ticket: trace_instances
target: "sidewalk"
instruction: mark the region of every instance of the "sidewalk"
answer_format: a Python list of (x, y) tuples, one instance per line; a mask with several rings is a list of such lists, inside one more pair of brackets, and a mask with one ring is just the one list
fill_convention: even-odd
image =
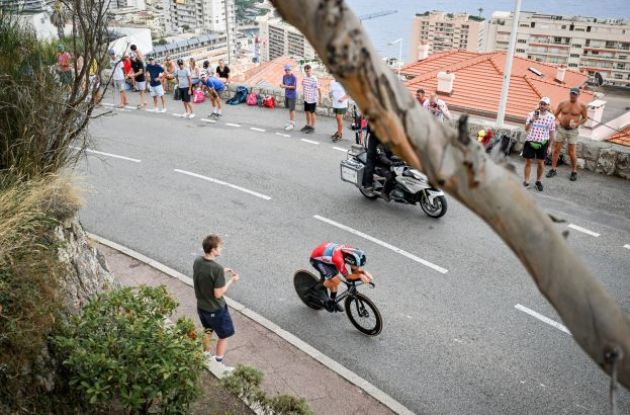
[[(227, 364), (231, 366), (238, 364), (253, 366), (264, 373), (263, 389), (269, 394), (286, 393), (305, 398), (316, 414), (337, 415), (358, 414), (375, 415), (380, 414), (411, 413), (391, 398), (362, 379), (331, 361), (329, 368), (311, 356), (318, 353), (307, 345), (298, 348), (284, 338), (293, 336), (279, 329), (283, 337), (255, 321), (265, 319), (246, 309), (238, 312), (239, 303), (229, 302), (237, 333), (230, 341), (226, 358)], [(157, 269), (164, 267), (144, 258), (140, 257), (144, 262), (103, 244), (95, 244), (105, 257), (110, 270), (118, 282), (124, 286), (136, 286), (142, 284), (152, 286), (165, 285), (171, 294), (180, 304), (175, 313), (174, 318), (185, 316), (190, 318), (199, 326), (194, 292), (191, 286), (182, 280), (188, 278), (180, 275), (171, 276)], [(361, 385), (383, 401), (388, 402), (396, 411), (389, 408), (362, 389), (357, 384)], [(356, 377), (355, 383), (351, 383), (336, 372), (348, 371), (347, 377)], [(322, 355), (321, 360), (330, 360)]]

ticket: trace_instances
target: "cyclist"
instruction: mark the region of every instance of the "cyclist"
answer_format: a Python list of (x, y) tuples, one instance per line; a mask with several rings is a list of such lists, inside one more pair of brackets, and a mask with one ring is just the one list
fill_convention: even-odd
[[(330, 290), (330, 296), (326, 300), (326, 308), (330, 311), (344, 311), (343, 307), (339, 304), (335, 302), (338, 287), (343, 278), (350, 279), (360, 279), (363, 283), (367, 284), (371, 282), (373, 278), (371, 274), (361, 268), (366, 262), (366, 256), (362, 250), (346, 245), (324, 242), (316, 247), (312, 252), (310, 258), (311, 265), (319, 272), (322, 279), (321, 284)], [(349, 265), (349, 271), (346, 265)]]

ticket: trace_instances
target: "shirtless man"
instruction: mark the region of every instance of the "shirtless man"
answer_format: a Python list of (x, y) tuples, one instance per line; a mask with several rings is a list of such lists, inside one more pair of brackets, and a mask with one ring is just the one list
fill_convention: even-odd
[(580, 93), (579, 87), (570, 89), (570, 99), (559, 104), (555, 112), (555, 115), (558, 121), (558, 126), (555, 139), (552, 157), (552, 166), (546, 177), (551, 178), (557, 174), (556, 169), (558, 157), (564, 142), (566, 141), (572, 169), (570, 176), (571, 181), (577, 180), (577, 167), (576, 146), (578, 135), (578, 127), (587, 121), (587, 106), (578, 102), (578, 97)]
[(170, 92), (169, 84), (173, 82), (174, 78), (174, 73), (176, 69), (175, 63), (171, 59), (170, 57), (166, 57), (164, 65), (165, 72), (162, 78), (162, 84), (164, 91)]

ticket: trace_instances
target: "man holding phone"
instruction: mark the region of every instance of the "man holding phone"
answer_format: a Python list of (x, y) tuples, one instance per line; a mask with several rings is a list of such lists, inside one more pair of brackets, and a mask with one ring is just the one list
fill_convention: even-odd
[(535, 187), (539, 191), (543, 192), (543, 186), (541, 181), (544, 170), (544, 162), (547, 152), (550, 140), (554, 139), (556, 127), (555, 121), (555, 117), (550, 108), (551, 102), (548, 97), (541, 97), (538, 108), (529, 114), (526, 122), (525, 129), (528, 134), (522, 152), (522, 156), (525, 160), (523, 185), (528, 188), (531, 170), (531, 163), (532, 159), (536, 159), (537, 167)]

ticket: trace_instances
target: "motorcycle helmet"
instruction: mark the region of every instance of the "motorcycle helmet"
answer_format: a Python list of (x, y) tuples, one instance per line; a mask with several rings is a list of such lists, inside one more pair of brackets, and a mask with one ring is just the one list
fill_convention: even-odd
[(344, 262), (350, 265), (357, 266), (364, 266), (366, 262), (366, 257), (363, 251), (357, 248), (354, 248), (347, 245), (344, 245), (340, 248), (343, 255)]

